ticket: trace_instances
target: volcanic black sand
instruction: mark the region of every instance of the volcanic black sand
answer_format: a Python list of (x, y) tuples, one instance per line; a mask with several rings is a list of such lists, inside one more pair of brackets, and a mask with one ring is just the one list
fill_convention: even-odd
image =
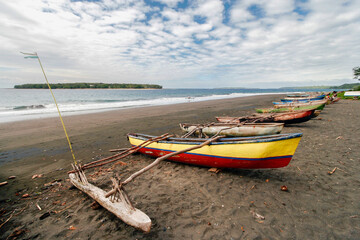
[[(288, 166), (280, 169), (256, 170), (224, 169), (218, 173), (208, 172), (209, 168), (193, 166), (165, 161), (127, 185), (127, 191), (135, 206), (144, 212), (152, 219), (153, 224), (150, 233), (144, 233), (127, 225), (103, 208), (93, 209), (93, 200), (76, 188), (72, 188), (67, 175), (72, 159), (59, 119), (55, 118), (0, 124), (0, 182), (8, 181), (7, 185), (0, 186), (0, 239), (8, 239), (120, 239), (360, 239), (360, 155), (359, 151), (360, 135), (360, 101), (343, 100), (335, 104), (327, 105), (317, 118), (304, 123), (285, 127), (283, 133), (302, 132), (304, 135), (292, 160)], [(128, 147), (127, 132), (138, 132), (155, 135), (166, 133), (181, 134), (178, 124), (182, 122), (195, 123), (213, 122), (218, 115), (240, 116), (253, 113), (255, 107), (270, 107), (272, 101), (280, 99), (281, 95), (265, 95), (240, 98), (122, 110), (85, 115), (72, 116), (64, 118), (77, 159), (84, 163), (110, 155), (109, 149)], [(112, 164), (85, 172), (90, 181), (105, 190), (111, 190), (110, 177), (117, 173), (124, 178), (152, 162), (153, 158), (138, 154), (122, 160), (124, 164)], [(289, 191), (280, 191), (285, 184)], [(14, 179), (7, 178), (15, 175)]]

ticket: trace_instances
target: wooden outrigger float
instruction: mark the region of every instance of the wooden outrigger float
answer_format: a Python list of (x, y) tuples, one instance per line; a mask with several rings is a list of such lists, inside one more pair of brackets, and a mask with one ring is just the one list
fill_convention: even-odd
[(111, 177), (113, 184), (113, 188), (109, 193), (89, 183), (85, 175), (84, 170), (105, 165), (106, 164), (118, 161), (136, 152), (143, 147), (151, 143), (172, 136), (167, 134), (165, 134), (152, 139), (137, 146), (126, 149), (119, 153), (109, 157), (105, 158), (83, 165), (72, 165), (74, 170), (68, 172), (71, 183), (80, 190), (87, 194), (107, 210), (111, 212), (126, 223), (145, 232), (149, 232), (151, 227), (151, 219), (144, 213), (138, 209), (134, 208), (124, 188), (124, 183)]
[(151, 219), (144, 213), (140, 210), (133, 207), (128, 201), (123, 193), (124, 191), (120, 189), (118, 193), (119, 197), (113, 201), (109, 198), (106, 198), (107, 192), (87, 182), (85, 175), (82, 171), (79, 171), (75, 173), (70, 173), (69, 176), (71, 183), (80, 190), (87, 194), (97, 202), (103, 207), (115, 215), (127, 224), (139, 229), (145, 232), (149, 232), (151, 228)]

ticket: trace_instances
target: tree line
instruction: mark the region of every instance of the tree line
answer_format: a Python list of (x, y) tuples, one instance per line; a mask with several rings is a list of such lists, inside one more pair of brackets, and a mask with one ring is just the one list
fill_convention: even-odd
[[(56, 83), (54, 84), (50, 84), (51, 88), (54, 89), (83, 89), (87, 88), (96, 89), (102, 89), (107, 88), (114, 89), (119, 88), (124, 89), (162, 89), (162, 85), (150, 84), (138, 84), (122, 83), (118, 84), (118, 83), (113, 84), (105, 83)], [(21, 89), (46, 89), (48, 88), (47, 84), (23, 84), (21, 85), (15, 85), (14, 88)]]

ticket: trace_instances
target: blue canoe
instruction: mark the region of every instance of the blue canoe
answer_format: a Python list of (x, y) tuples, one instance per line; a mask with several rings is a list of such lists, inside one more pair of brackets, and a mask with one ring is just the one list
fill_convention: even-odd
[(311, 98), (307, 97), (301, 98), (295, 97), (293, 98), (294, 97), (289, 97), (282, 99), (281, 98), (281, 102), (307, 102), (311, 101), (320, 100), (324, 99), (326, 95), (322, 94), (324, 95), (320, 95), (315, 97), (309, 97)]

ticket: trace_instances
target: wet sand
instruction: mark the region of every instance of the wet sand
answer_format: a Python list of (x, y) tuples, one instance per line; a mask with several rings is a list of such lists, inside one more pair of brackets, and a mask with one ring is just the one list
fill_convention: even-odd
[[(327, 105), (318, 118), (303, 123), (285, 127), (283, 133), (303, 132), (304, 136), (289, 166), (279, 169), (258, 170), (224, 169), (218, 173), (208, 172), (209, 168), (193, 166), (165, 161), (128, 185), (127, 190), (135, 206), (149, 216), (153, 223), (150, 233), (145, 234), (127, 225), (103, 208), (91, 209), (93, 200), (79, 190), (72, 188), (67, 175), (72, 159), (59, 119), (55, 118), (0, 124), (0, 183), (7, 180), (8, 184), (0, 187), (0, 239), (7, 239), (17, 235), (17, 239), (171, 239), (358, 239), (360, 235), (360, 155), (359, 151), (360, 133), (360, 101), (343, 100), (335, 104)], [(216, 116), (226, 115), (239, 116), (254, 113), (254, 107), (271, 107), (271, 102), (280, 99), (281, 95), (264, 95), (251, 97), (121, 110), (94, 114), (64, 117), (64, 120), (72, 142), (76, 158), (85, 163), (111, 154), (108, 149), (128, 147), (126, 133), (137, 132), (159, 135), (167, 132), (181, 134), (178, 122), (199, 123), (213, 122)], [(153, 161), (150, 157), (138, 154), (122, 160), (127, 165), (113, 164), (86, 172), (89, 180), (103, 189), (110, 190), (110, 177), (117, 173), (124, 178)], [(289, 192), (280, 191), (282, 185), (288, 186)], [(39, 178), (31, 179), (34, 174), (44, 174)], [(337, 167), (332, 176), (327, 173)], [(29, 194), (29, 198), (21, 198), (25, 194)], [(7, 179), (14, 174), (16, 179)], [(51, 214), (40, 220), (46, 213)]]

